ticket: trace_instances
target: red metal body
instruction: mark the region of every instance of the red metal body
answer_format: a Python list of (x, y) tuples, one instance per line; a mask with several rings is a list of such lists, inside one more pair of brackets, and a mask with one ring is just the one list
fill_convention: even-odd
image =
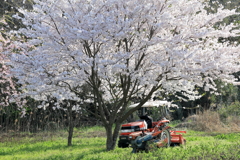
[(184, 138), (182, 134), (177, 134), (180, 133), (186, 133), (186, 131), (174, 131), (170, 130), (171, 140), (171, 144), (179, 145), (180, 144), (185, 144), (186, 143), (186, 139)]

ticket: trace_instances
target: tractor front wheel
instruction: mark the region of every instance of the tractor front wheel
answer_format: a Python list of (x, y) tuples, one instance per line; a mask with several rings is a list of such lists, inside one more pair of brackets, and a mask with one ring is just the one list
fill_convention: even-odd
[(129, 147), (129, 144), (125, 142), (126, 143), (122, 142), (118, 142), (118, 147), (121, 148), (125, 148)]

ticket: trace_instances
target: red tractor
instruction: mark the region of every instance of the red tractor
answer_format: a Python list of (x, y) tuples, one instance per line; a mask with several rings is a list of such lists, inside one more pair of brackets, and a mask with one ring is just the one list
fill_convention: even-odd
[[(135, 153), (142, 150), (147, 152), (151, 146), (161, 147), (166, 146), (174, 146), (182, 144), (185, 144), (186, 140), (180, 133), (186, 133), (186, 131), (175, 131), (170, 129), (172, 128), (168, 125), (170, 121), (165, 118), (162, 118), (161, 120), (154, 122), (153, 123), (152, 118), (147, 115), (146, 114), (146, 108), (149, 107), (169, 107), (170, 102), (162, 101), (153, 101), (151, 102), (146, 102), (142, 107), (141, 112), (142, 116), (139, 116), (140, 120), (122, 125), (118, 143), (118, 147), (125, 148), (125, 147), (129, 147), (130, 143), (133, 149), (132, 153)], [(137, 104), (133, 105), (129, 106), (134, 108)]]

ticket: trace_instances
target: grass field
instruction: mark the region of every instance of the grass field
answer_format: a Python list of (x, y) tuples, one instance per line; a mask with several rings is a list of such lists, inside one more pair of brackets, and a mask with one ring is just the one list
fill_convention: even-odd
[(96, 126), (87, 128), (77, 129), (74, 130), (73, 146), (67, 148), (67, 135), (66, 131), (50, 132), (44, 132), (35, 134), (23, 133), (15, 133), (1, 134), (0, 145), (0, 159), (3, 160), (65, 160), (76, 160), (80, 159), (89, 160), (97, 160), (101, 159), (106, 160), (142, 160), (148, 159), (165, 160), (217, 160), (221, 159), (224, 160), (240, 160), (240, 133), (232, 133), (228, 134), (212, 133), (199, 132), (188, 130), (184, 136), (187, 140), (187, 145), (178, 147), (162, 148), (153, 150), (149, 153), (139, 153), (135, 154), (131, 153), (131, 148), (126, 148), (124, 149), (116, 147), (114, 151), (107, 152), (105, 149), (105, 141), (106, 141), (104, 128)]

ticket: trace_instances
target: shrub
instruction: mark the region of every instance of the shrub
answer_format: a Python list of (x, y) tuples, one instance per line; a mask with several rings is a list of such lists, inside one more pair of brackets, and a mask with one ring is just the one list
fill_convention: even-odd
[[(228, 110), (222, 113), (226, 114), (226, 117), (223, 117), (220, 111), (218, 111), (220, 112), (207, 110), (205, 111), (193, 116), (195, 117), (193, 118), (190, 117), (194, 117), (192, 116), (187, 118), (185, 123), (189, 123), (192, 124), (187, 126), (190, 128), (198, 131), (215, 132), (225, 133), (232, 132), (239, 132), (240, 130), (240, 117), (233, 114), (232, 115), (230, 114), (228, 116), (227, 114), (228, 113), (233, 113)], [(232, 107), (235, 109), (237, 108)]]

